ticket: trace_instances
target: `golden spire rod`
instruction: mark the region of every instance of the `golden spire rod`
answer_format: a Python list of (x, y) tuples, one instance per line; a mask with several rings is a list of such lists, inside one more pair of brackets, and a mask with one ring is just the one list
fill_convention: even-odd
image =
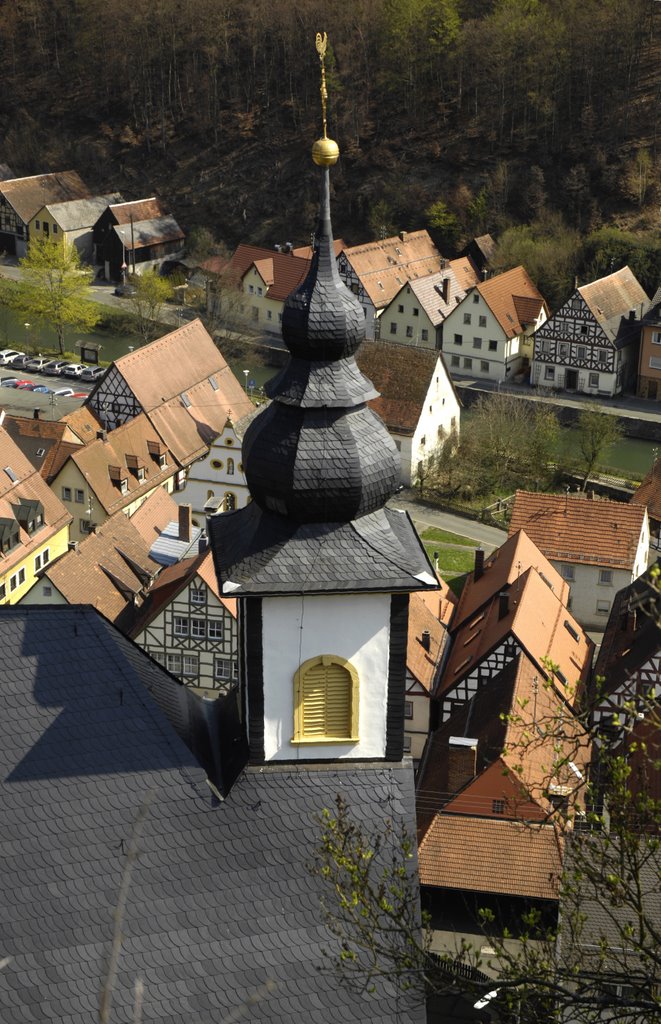
[(329, 167), (336, 163), (339, 157), (339, 149), (336, 142), (327, 136), (327, 104), (328, 96), (326, 83), (325, 60), (328, 42), (327, 33), (316, 33), (316, 48), (319, 56), (321, 71), (321, 83), (320, 87), (322, 110), (323, 136), (313, 144), (312, 154), (313, 160), (318, 166)]
[(328, 96), (326, 84), (325, 65), (325, 59), (327, 48), (327, 33), (325, 31), (322, 36), (321, 32), (316, 34), (316, 48), (319, 55), (321, 70), (321, 83), (320, 88), (322, 108), (323, 138), (327, 138), (327, 102)]

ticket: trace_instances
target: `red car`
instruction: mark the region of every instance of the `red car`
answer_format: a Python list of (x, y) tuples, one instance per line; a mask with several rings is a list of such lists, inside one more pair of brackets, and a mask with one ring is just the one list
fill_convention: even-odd
[(18, 380), (15, 385), (16, 389), (32, 390), (36, 385), (35, 381), (27, 380)]

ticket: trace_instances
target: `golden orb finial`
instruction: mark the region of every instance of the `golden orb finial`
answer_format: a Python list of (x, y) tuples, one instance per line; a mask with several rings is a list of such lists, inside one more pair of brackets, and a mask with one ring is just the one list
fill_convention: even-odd
[(316, 48), (319, 55), (321, 70), (321, 83), (320, 88), (322, 107), (323, 136), (314, 143), (312, 149), (312, 157), (315, 164), (323, 167), (335, 165), (339, 157), (339, 148), (336, 142), (327, 136), (327, 101), (328, 95), (326, 86), (325, 61), (328, 40), (326, 32), (316, 34)]

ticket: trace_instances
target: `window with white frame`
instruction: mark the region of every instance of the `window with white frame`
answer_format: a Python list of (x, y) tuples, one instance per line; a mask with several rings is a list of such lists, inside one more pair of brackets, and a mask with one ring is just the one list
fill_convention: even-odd
[(553, 381), (555, 376), (555, 371), (553, 366), (546, 366), (545, 368), (544, 379), (547, 381)]
[(413, 714), (414, 708), (413, 701), (409, 700), (405, 700), (405, 719), (413, 719)]
[(208, 638), (215, 640), (222, 640), (224, 633), (224, 625), (221, 619), (209, 619), (207, 624), (208, 626)]
[(175, 675), (181, 675), (181, 665), (182, 667), (181, 655), (168, 653), (166, 656), (166, 667), (168, 671)]
[(195, 605), (204, 605), (206, 602), (206, 592), (204, 588), (191, 587), (190, 591), (190, 595), (191, 603)]
[(237, 678), (238, 674), (238, 667), (236, 663), (227, 658), (216, 657), (214, 660), (214, 679), (225, 681), (230, 681)]
[(651, 335), (651, 340), (652, 344), (661, 345), (661, 331), (653, 331)]
[(600, 615), (608, 615), (610, 610), (610, 601), (603, 599), (598, 599), (596, 606), (596, 613)]
[(612, 585), (613, 581), (613, 571), (609, 569), (599, 569), (599, 585)]
[(599, 374), (592, 371), (589, 375), (589, 387), (599, 387)]
[(575, 578), (575, 569), (573, 565), (565, 563), (560, 563), (559, 570), (560, 574), (564, 580), (569, 581), (573, 581)]
[(34, 569), (35, 573), (40, 571), (50, 560), (50, 555), (49, 548), (45, 548), (42, 552), (36, 555), (34, 561)]
[(199, 660), (197, 655), (188, 654), (184, 654), (182, 660), (182, 676), (189, 678), (197, 677), (199, 674)]
[(16, 589), (25, 582), (25, 569), (21, 568), (17, 573), (13, 574), (10, 578), (10, 591), (14, 591)]
[(173, 631), (175, 636), (186, 637), (189, 635), (189, 621), (187, 617), (176, 615), (174, 616)]
[(195, 639), (204, 639), (206, 636), (206, 619), (194, 618), (190, 620), (191, 630), (191, 636)]

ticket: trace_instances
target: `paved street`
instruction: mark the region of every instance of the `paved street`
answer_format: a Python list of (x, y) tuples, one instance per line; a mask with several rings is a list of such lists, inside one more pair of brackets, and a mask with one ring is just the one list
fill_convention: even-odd
[(425, 527), (435, 527), (449, 531), (474, 540), (481, 544), (485, 552), (489, 553), (504, 542), (507, 537), (506, 531), (482, 523), (478, 521), (464, 518), (455, 514), (439, 510), (417, 500), (416, 492), (412, 490), (403, 490), (388, 502), (390, 507), (408, 511), (420, 533)]

